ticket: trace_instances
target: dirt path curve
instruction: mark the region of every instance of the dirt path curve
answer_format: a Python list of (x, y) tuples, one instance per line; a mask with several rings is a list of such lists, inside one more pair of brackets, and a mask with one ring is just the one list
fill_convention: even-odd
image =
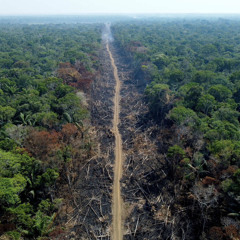
[(118, 71), (114, 61), (114, 59), (111, 52), (109, 48), (109, 44), (107, 41), (107, 50), (109, 54), (110, 60), (111, 58), (111, 64), (113, 68), (114, 72), (114, 77), (116, 81), (114, 101), (114, 111), (113, 126), (113, 130), (115, 137), (115, 161), (114, 172), (113, 195), (113, 201), (112, 208), (113, 220), (113, 224), (112, 239), (115, 240), (122, 240), (123, 238), (122, 227), (122, 202), (121, 193), (120, 180), (122, 176), (122, 167), (123, 163), (122, 148), (122, 141), (121, 136), (118, 129), (119, 119), (120, 108), (119, 104), (120, 100), (120, 91), (121, 85), (118, 74)]

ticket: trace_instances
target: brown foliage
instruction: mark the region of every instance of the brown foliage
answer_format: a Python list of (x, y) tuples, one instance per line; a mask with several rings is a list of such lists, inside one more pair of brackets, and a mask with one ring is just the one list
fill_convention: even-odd
[(76, 63), (75, 66), (74, 66), (69, 63), (61, 63), (59, 66), (58, 73), (58, 77), (62, 78), (64, 81), (64, 83), (81, 90), (85, 92), (89, 91), (93, 76), (90, 72), (88, 72), (84, 66), (80, 63)]
[(73, 124), (69, 123), (64, 125), (63, 126), (61, 133), (63, 141), (63, 142), (70, 143), (71, 141), (72, 140), (77, 137), (78, 133), (79, 133), (77, 127)]
[(211, 173), (215, 176), (219, 175), (218, 174), (218, 166), (217, 162), (213, 159), (209, 159), (207, 163), (208, 163), (208, 167)]
[(214, 178), (207, 176), (202, 180), (202, 183), (205, 185), (213, 185), (214, 183), (214, 185), (218, 184), (218, 181)]
[(71, 82), (76, 82), (81, 79), (81, 74), (74, 68), (69, 64), (62, 64), (58, 70), (58, 76), (64, 80), (64, 83), (69, 84)]
[(16, 229), (16, 228), (15, 224), (9, 223), (5, 224), (0, 224), (0, 234), (3, 234), (5, 232), (12, 231)]
[(192, 157), (193, 156), (193, 152), (194, 150), (190, 147), (186, 147), (185, 151), (187, 155), (187, 156)]
[(221, 174), (221, 176), (225, 177), (225, 178), (233, 176), (234, 172), (238, 169), (238, 167), (233, 165), (229, 165), (227, 169), (222, 171)]
[(215, 227), (210, 228), (209, 233), (209, 238), (212, 240), (220, 240), (224, 239), (224, 234), (221, 228), (219, 227), (213, 226)]
[(240, 239), (240, 234), (239, 236), (238, 231), (236, 227), (232, 225), (228, 225), (230, 226), (226, 226), (225, 229), (226, 235), (229, 239), (233, 239), (235, 240)]
[(59, 67), (63, 69), (64, 68), (71, 68), (72, 67), (71, 63), (67, 62), (63, 63), (64, 62), (60, 63), (59, 62)]
[(63, 229), (59, 226), (60, 227), (56, 227), (49, 235), (50, 238), (53, 239), (58, 239), (59, 235), (62, 235), (64, 233)]
[(22, 154), (20, 155), (26, 154), (30, 156), (31, 158), (32, 154), (27, 150), (29, 149), (18, 147), (16, 147), (16, 149), (17, 153)]
[(76, 82), (72, 82), (68, 84), (73, 87), (81, 90), (85, 92), (87, 92), (90, 88), (90, 84), (91, 86), (92, 80), (90, 79), (86, 79), (88, 78), (84, 79), (84, 78), (79, 80)]
[(81, 149), (83, 145), (82, 134), (74, 124), (70, 123), (63, 125), (62, 130), (58, 132), (54, 130), (49, 132), (45, 131), (40, 131), (32, 130), (25, 140), (24, 146), (26, 149), (26, 151), (34, 157), (41, 160), (46, 163), (53, 161), (57, 163), (59, 159), (59, 155), (60, 151), (64, 152), (65, 147), (72, 147), (71, 153), (75, 156), (80, 154), (83, 149)]
[(46, 131), (39, 131), (33, 130), (26, 139), (25, 144), (25, 146), (30, 153), (35, 157), (39, 158), (43, 160), (49, 155), (60, 148), (61, 146), (60, 142), (61, 134), (55, 131), (48, 132)]

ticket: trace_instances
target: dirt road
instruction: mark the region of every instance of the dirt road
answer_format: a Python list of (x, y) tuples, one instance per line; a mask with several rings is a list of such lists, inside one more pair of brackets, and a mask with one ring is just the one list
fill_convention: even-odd
[(120, 100), (120, 91), (121, 85), (118, 74), (118, 71), (114, 61), (114, 59), (110, 50), (108, 42), (107, 43), (107, 50), (109, 54), (111, 60), (111, 64), (113, 68), (114, 72), (114, 77), (116, 81), (114, 101), (114, 111), (113, 126), (113, 130), (115, 137), (115, 161), (114, 172), (113, 195), (113, 203), (112, 207), (113, 221), (112, 239), (115, 240), (123, 240), (122, 225), (122, 202), (121, 193), (120, 180), (122, 176), (122, 167), (123, 163), (122, 148), (122, 141), (121, 136), (119, 132), (118, 126), (119, 122), (119, 116), (120, 108), (119, 104)]

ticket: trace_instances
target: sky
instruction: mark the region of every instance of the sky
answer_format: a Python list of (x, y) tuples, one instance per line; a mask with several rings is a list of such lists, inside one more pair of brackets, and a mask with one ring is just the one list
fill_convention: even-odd
[(108, 13), (240, 13), (240, 0), (0, 0), (0, 15), (34, 15), (67, 14)]

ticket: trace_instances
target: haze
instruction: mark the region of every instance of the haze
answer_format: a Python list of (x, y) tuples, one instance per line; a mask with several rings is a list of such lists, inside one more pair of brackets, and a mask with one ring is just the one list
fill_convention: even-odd
[(61, 14), (73, 14), (106, 13), (240, 13), (240, 0), (234, 0), (223, 1), (215, 0), (146, 0), (83, 0), (13, 0), (0, 0), (0, 15), (47, 15), (52, 14), (56, 15)]

